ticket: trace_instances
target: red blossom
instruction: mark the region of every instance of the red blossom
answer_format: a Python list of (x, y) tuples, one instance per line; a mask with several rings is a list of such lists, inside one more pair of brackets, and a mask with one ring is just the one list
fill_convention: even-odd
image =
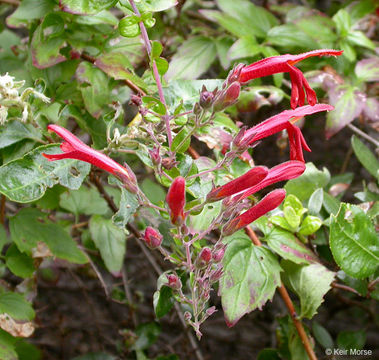
[(310, 105), (315, 105), (317, 101), (316, 95), (313, 89), (309, 85), (301, 71), (293, 65), (309, 57), (318, 56), (340, 56), (344, 51), (329, 49), (320, 49), (296, 55), (288, 54), (266, 58), (244, 67), (240, 72), (238, 80), (242, 83), (245, 83), (253, 79), (284, 72), (288, 72), (290, 75), (292, 85), (291, 100), (291, 108), (294, 109), (298, 106), (303, 106), (305, 100), (304, 89)]
[(181, 225), (185, 218), (184, 210), (185, 202), (185, 179), (179, 175), (173, 182), (170, 187), (166, 197), (166, 201), (168, 205), (170, 210), (171, 222), (175, 225)]
[(260, 182), (246, 191), (241, 194), (234, 197), (233, 202), (240, 201), (266, 187), (278, 182), (293, 179), (298, 177), (303, 174), (306, 168), (304, 163), (300, 161), (292, 160), (278, 165), (270, 169), (267, 176)]
[(246, 131), (242, 140), (248, 139), (250, 145), (259, 140), (284, 130), (287, 130), (290, 146), (290, 156), (291, 160), (295, 160), (304, 161), (302, 148), (310, 152), (311, 151), (306, 142), (299, 128), (291, 123), (290, 120), (294, 118), (298, 118), (322, 111), (329, 111), (334, 109), (333, 106), (326, 104), (317, 104), (313, 106), (308, 105), (297, 108), (293, 110), (286, 110), (260, 123)]
[(131, 191), (136, 193), (138, 190), (136, 177), (132, 170), (125, 164), (125, 168), (111, 158), (100, 152), (91, 148), (69, 131), (61, 126), (52, 124), (48, 126), (48, 130), (54, 132), (59, 136), (65, 140), (60, 146), (63, 153), (59, 154), (47, 154), (43, 153), (42, 155), (50, 161), (65, 159), (74, 159), (84, 161), (102, 169), (112, 174), (121, 179), (126, 187)]
[(268, 173), (267, 167), (261, 166), (257, 166), (247, 172), (243, 175), (233, 180), (222, 186), (216, 188), (211, 191), (207, 196), (207, 201), (211, 202), (220, 200), (226, 197), (236, 194), (253, 186), (257, 184), (265, 178)]
[(283, 201), (285, 197), (286, 192), (282, 189), (277, 189), (267, 194), (264, 198), (251, 208), (228, 223), (224, 226), (223, 231), (223, 235), (230, 235), (235, 232), (245, 227), (265, 214), (279, 206)]
[(163, 238), (163, 237), (158, 231), (153, 228), (149, 226), (145, 229), (144, 237), (143, 238), (148, 246), (153, 249), (154, 249), (160, 246), (162, 242)]

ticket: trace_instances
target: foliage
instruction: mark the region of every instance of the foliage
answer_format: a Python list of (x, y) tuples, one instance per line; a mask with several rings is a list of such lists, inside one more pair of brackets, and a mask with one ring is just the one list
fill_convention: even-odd
[[(262, 308), (287, 286), (295, 300), (283, 298), (291, 314), (277, 319), (276, 348), (262, 349), (256, 359), (305, 359), (309, 352), (331, 349), (363, 349), (367, 340), (365, 330), (347, 329), (334, 336), (316, 315), (338, 291), (349, 290), (346, 302), (370, 310), (366, 303), (378, 301), (379, 219), (379, 144), (371, 134), (378, 131), (378, 63), (374, 1), (368, 0), (335, 4), (322, 12), (306, 0), (302, 6), (267, 1), (265, 8), (249, 0), (182, 1), (170, 0), (88, 0), (0, 1), (0, 12), (3, 22), (0, 28), (0, 263), (0, 359), (43, 359), (36, 333), (31, 337), (37, 324), (44, 327), (36, 317), (39, 311), (39, 285), (61, 268), (84, 284), (88, 274), (97, 278), (104, 289), (104, 301), (117, 302), (130, 311), (134, 322), (118, 330), (119, 338), (104, 352), (75, 353), (73, 359), (151, 358), (176, 360), (177, 354), (150, 353), (164, 330), (160, 322), (175, 310), (200, 340), (203, 323), (217, 311), (222, 312), (229, 327), (235, 326), (245, 315)], [(345, 136), (357, 170), (349, 174), (344, 163), (341, 172), (317, 160), (305, 164), (303, 150), (309, 150), (300, 128), (304, 127), (307, 140), (312, 137), (312, 120), (304, 120), (305, 116), (325, 120), (325, 137), (339, 142)], [(150, 273), (158, 272), (155, 293), (147, 283), (132, 295), (129, 290), (128, 269), (132, 261), (142, 261)], [(150, 299), (156, 320), (137, 324), (143, 296)], [(138, 243), (142, 255), (128, 258), (129, 247)], [(278, 149), (265, 142), (276, 133)], [(289, 142), (290, 161), (282, 154)], [(311, 323), (298, 333), (303, 318)], [(284, 189), (271, 189), (278, 182)], [(347, 128), (355, 132), (351, 138)]]

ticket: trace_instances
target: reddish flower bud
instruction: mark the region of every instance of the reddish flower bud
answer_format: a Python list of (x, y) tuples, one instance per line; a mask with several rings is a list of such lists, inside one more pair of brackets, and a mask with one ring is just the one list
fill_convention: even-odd
[(200, 97), (199, 104), (203, 109), (207, 109), (211, 107), (214, 98), (214, 94), (211, 92), (205, 90), (200, 93)]
[(154, 249), (160, 246), (162, 242), (163, 238), (163, 237), (158, 231), (153, 228), (149, 226), (148, 226), (145, 231), (144, 235), (144, 239), (146, 243), (150, 248)]
[(240, 88), (241, 86), (239, 82), (235, 81), (227, 88), (219, 92), (216, 97), (213, 106), (213, 111), (215, 112), (219, 112), (232, 105), (237, 101), (240, 93)]
[(210, 283), (214, 283), (220, 280), (220, 279), (223, 275), (223, 269), (221, 266), (214, 270), (212, 271), (209, 278), (210, 282)]
[(151, 150), (148, 150), (149, 154), (154, 165), (159, 165), (161, 162), (161, 158), (160, 154), (159, 147), (155, 147)]
[(257, 184), (261, 181), (266, 177), (268, 173), (268, 169), (263, 166), (258, 166), (248, 171), (248, 172), (232, 181), (224, 185), (214, 189), (207, 195), (207, 201), (211, 202), (219, 200), (232, 195), (236, 194), (253, 186)]
[(169, 274), (171, 275), (167, 275), (168, 284), (166, 285), (168, 286), (174, 290), (178, 290), (181, 289), (182, 285), (181, 281), (178, 277), (178, 276), (174, 274)]
[(309, 57), (318, 56), (337, 56), (341, 55), (343, 51), (328, 49), (319, 49), (296, 55), (292, 55), (288, 54), (266, 58), (256, 62), (241, 69), (238, 78), (241, 83), (244, 83), (254, 79), (278, 73), (289, 72), (292, 85), (291, 104), (292, 109), (294, 109), (298, 106), (303, 106), (305, 98), (304, 89), (307, 96), (308, 102), (312, 106), (316, 104), (317, 98), (315, 93), (308, 83), (301, 71), (294, 66), (297, 62), (301, 61)]
[(204, 247), (201, 251), (198, 257), (196, 262), (199, 267), (203, 267), (205, 266), (211, 261), (212, 257), (212, 253), (209, 247)]
[(171, 222), (175, 225), (180, 225), (184, 222), (185, 216), (184, 212), (185, 200), (185, 179), (179, 175), (173, 182), (170, 187), (166, 197), (166, 201), (169, 207), (171, 219)]
[(211, 316), (212, 315), (216, 312), (217, 312), (217, 310), (215, 306), (211, 306), (213, 307), (208, 308), (206, 311), (207, 316)]
[(125, 186), (128, 190), (135, 193), (138, 191), (137, 180), (135, 175), (131, 169), (126, 165), (124, 167), (106, 155), (98, 151), (93, 149), (84, 143), (68, 130), (58, 125), (48, 125), (48, 130), (54, 132), (65, 140), (60, 147), (63, 153), (59, 154), (50, 154), (42, 153), (42, 155), (50, 161), (65, 159), (74, 159), (84, 161), (100, 168), (112, 174), (121, 179)]
[(245, 227), (260, 217), (264, 215), (268, 212), (274, 209), (281, 204), (285, 197), (285, 190), (281, 189), (278, 189), (271, 192), (255, 205), (251, 208), (236, 218), (232, 220), (224, 226), (223, 231), (224, 235), (230, 235), (240, 229)]
[(225, 253), (225, 248), (223, 245), (223, 247), (216, 249), (215, 248), (212, 254), (212, 257), (215, 263), (221, 262), (223, 258)]

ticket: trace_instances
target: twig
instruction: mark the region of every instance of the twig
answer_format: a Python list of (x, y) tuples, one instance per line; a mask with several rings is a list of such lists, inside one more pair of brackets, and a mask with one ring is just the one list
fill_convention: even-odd
[(136, 313), (134, 308), (134, 304), (132, 295), (129, 287), (128, 280), (127, 272), (125, 266), (125, 264), (122, 268), (122, 278), (123, 286), (127, 300), (128, 301), (131, 312), (131, 315), (134, 326), (136, 328), (138, 324)]
[[(162, 85), (156, 63), (154, 59), (152, 59), (153, 74), (157, 85), (160, 100), (165, 107), (166, 113), (163, 117), (165, 122), (169, 149), (171, 149), (172, 143), (172, 137), (170, 125), (170, 118), (167, 112), (167, 108)], [(151, 56), (151, 46), (150, 42), (145, 25), (142, 20), (139, 24), (141, 32), (142, 37), (149, 57)], [(140, 16), (140, 12), (135, 4), (134, 0), (129, 0), (129, 4), (130, 3), (134, 12), (138, 16)]]
[[(279, 293), (281, 296), (288, 310), (292, 320), (295, 326), (301, 340), (310, 360), (318, 360), (313, 350), (310, 342), (307, 335), (301, 322), (298, 318), (292, 301), (290, 298), (288, 293), (283, 283), (278, 289)], [(248, 225), (245, 229), (245, 232), (256, 246), (261, 246), (262, 244), (257, 236), (254, 231)]]
[(331, 285), (334, 288), (343, 290), (351, 292), (359, 296), (361, 296), (359, 292), (352, 288), (346, 285), (340, 284), (336, 282), (332, 282)]
[(18, 0), (0, 0), (0, 3), (3, 3), (15, 6), (16, 7), (18, 7), (20, 5), (20, 1)]
[(373, 144), (377, 147), (379, 148), (379, 142), (370, 136), (365, 133), (355, 126), (351, 124), (348, 124), (347, 127), (348, 127), (354, 132), (367, 140)]
[(6, 203), (6, 199), (5, 195), (1, 195), (0, 208), (0, 223), (4, 225), (5, 221), (5, 213)]
[[(108, 287), (105, 282), (100, 272), (97, 268), (94, 263), (91, 259), (90, 256), (87, 255), (88, 260), (92, 268), (96, 274), (103, 288), (107, 299), (109, 299), (109, 292)], [(84, 251), (83, 247), (82, 250), (83, 251)]]

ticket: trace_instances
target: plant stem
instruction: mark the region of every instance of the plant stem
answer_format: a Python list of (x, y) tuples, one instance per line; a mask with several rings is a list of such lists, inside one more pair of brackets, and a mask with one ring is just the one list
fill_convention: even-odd
[(0, 223), (4, 225), (5, 221), (5, 211), (6, 199), (5, 195), (1, 195), (0, 206)]
[[(172, 145), (172, 137), (170, 125), (170, 118), (167, 112), (167, 108), (162, 85), (156, 63), (154, 59), (152, 59), (152, 63), (153, 73), (157, 86), (160, 100), (164, 105), (167, 113), (163, 117), (165, 122), (167, 134), (169, 149), (171, 149)], [(149, 57), (151, 56), (151, 46), (147, 31), (142, 20), (139, 24), (141, 32), (142, 37)], [(134, 12), (138, 16), (140, 16), (140, 12), (135, 4), (134, 0), (129, 0), (129, 4), (130, 3)]]
[(3, 3), (15, 6), (16, 7), (20, 5), (20, 1), (18, 0), (0, 0), (0, 3)]
[[(301, 322), (298, 318), (292, 301), (290, 298), (288, 293), (283, 283), (278, 289), (279, 293), (281, 296), (288, 310), (292, 320), (295, 326), (299, 336), (306, 351), (310, 360), (318, 360), (313, 350), (310, 342), (307, 335)], [(249, 236), (253, 243), (257, 246), (262, 246), (261, 242), (253, 230), (248, 225), (245, 229), (246, 234)]]
[(367, 140), (373, 144), (378, 148), (379, 148), (379, 142), (370, 136), (365, 133), (355, 126), (351, 124), (346, 125), (354, 132)]

